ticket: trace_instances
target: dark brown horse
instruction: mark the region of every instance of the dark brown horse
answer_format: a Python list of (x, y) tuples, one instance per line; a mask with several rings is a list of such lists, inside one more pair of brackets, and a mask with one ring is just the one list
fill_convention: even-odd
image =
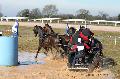
[(45, 24), (45, 26), (43, 28), (45, 33), (47, 34), (51, 34), (51, 35), (56, 33), (53, 31), (52, 27), (47, 24)]
[(68, 35), (64, 34), (65, 35), (59, 35), (59, 40), (60, 46), (63, 50), (63, 52), (61, 52), (61, 56), (63, 57), (68, 55), (68, 45), (70, 37)]
[(34, 26), (33, 31), (36, 37), (38, 34), (39, 39), (39, 43), (38, 50), (36, 54), (35, 58), (37, 58), (38, 54), (42, 47), (43, 48), (44, 48), (46, 52), (44, 52), (46, 55), (49, 50), (50, 48), (52, 53), (52, 48), (54, 48), (58, 51), (56, 52), (59, 52), (59, 46), (58, 45), (59, 41), (57, 37), (57, 34), (56, 36), (54, 35), (55, 36), (48, 34), (50, 35), (46, 35), (45, 31), (44, 30), (41, 26), (36, 26), (38, 25)]

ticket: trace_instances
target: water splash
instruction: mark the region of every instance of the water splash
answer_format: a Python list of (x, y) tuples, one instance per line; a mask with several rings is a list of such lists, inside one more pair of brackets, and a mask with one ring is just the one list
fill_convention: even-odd
[(45, 64), (44, 60), (43, 60), (46, 56), (44, 53), (40, 53), (38, 56), (37, 61), (34, 56), (35, 56), (35, 53), (23, 52), (21, 53), (20, 51), (18, 54), (18, 60), (20, 64), (21, 65), (25, 65), (38, 64)]

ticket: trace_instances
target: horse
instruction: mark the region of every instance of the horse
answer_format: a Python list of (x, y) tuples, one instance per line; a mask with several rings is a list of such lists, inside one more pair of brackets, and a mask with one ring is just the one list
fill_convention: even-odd
[(68, 45), (70, 37), (68, 35), (64, 34), (65, 35), (57, 35), (59, 36), (59, 40), (60, 46), (63, 50), (64, 52), (61, 53), (62, 58), (63, 57), (68, 55)]
[(67, 32), (68, 32), (68, 34), (69, 36), (74, 34), (76, 31), (77, 30), (73, 27), (70, 27)]
[(35, 35), (35, 38), (38, 34), (39, 40), (39, 44), (37, 52), (35, 58), (37, 58), (38, 54), (42, 47), (44, 48), (46, 52), (43, 52), (47, 55), (46, 51), (47, 52), (48, 52), (50, 48), (52, 53), (52, 48), (55, 48), (57, 51), (58, 53), (59, 51), (58, 43), (59, 41), (57, 37), (58, 36), (53, 35), (55, 36), (51, 35), (45, 35), (44, 29), (40, 26), (36, 26), (38, 25), (34, 26), (33, 31)]
[(60, 35), (59, 34), (60, 45), (61, 43), (60, 47), (65, 51), (63, 52), (62, 53), (61, 55), (63, 56), (67, 56), (68, 55), (68, 51), (69, 47), (68, 45), (70, 40), (70, 36), (75, 33), (76, 29), (74, 27), (70, 27), (67, 32), (68, 32), (68, 34)]
[(61, 53), (63, 54), (61, 54), (62, 56), (63, 57), (68, 55), (69, 53), (68, 49), (69, 51), (69, 45), (68, 45), (70, 40), (70, 36), (74, 35), (76, 31), (77, 30), (73, 27), (71, 27), (67, 30), (67, 34), (61, 35), (59, 35), (60, 45), (61, 43), (60, 47), (65, 51)]
[(45, 26), (43, 28), (45, 33), (48, 34), (55, 34), (55, 33), (52, 28), (52, 27), (47, 24), (45, 24)]

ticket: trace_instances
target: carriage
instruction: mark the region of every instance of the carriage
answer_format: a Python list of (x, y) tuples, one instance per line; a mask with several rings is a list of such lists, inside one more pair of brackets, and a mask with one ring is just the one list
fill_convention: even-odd
[[(67, 63), (68, 69), (82, 69), (91, 71), (95, 70), (93, 69), (97, 67), (102, 67), (103, 63), (102, 64), (102, 59), (101, 50), (100, 52), (99, 48), (95, 47), (91, 49), (91, 50), (86, 53), (85, 50), (86, 49), (82, 46), (77, 46), (78, 49), (75, 51), (73, 51), (69, 50), (69, 54), (70, 56), (72, 52), (73, 57), (72, 66), (71, 66), (69, 62)], [(77, 56), (78, 56), (79, 53), (82, 53), (84, 55), (81, 57), (74, 58)], [(73, 64), (73, 60), (75, 63)]]
[[(79, 58), (75, 59), (75, 63), (74, 66), (70, 66), (70, 64), (68, 61), (67, 66), (69, 70), (86, 70), (90, 72), (91, 72), (95, 69), (97, 68), (101, 69), (106, 67), (113, 66), (117, 65), (115, 61), (114, 60), (114, 59), (101, 55), (100, 54), (100, 50), (99, 52), (98, 48), (94, 48), (90, 51), (89, 55), (85, 55), (84, 58), (85, 59)], [(79, 52), (74, 52), (77, 53)], [(71, 52), (70, 50), (69, 52)], [(75, 55), (76, 57), (76, 54)]]
[[(94, 44), (92, 48), (88, 51), (86, 52), (88, 52), (86, 55), (85, 49), (83, 49), (83, 53), (85, 53), (84, 57), (82, 58), (76, 58), (75, 60), (74, 67), (72, 67), (68, 64), (70, 64), (69, 62), (67, 64), (69, 70), (80, 69), (82, 69), (92, 71), (96, 68), (103, 67), (106, 62), (108, 66), (109, 65), (114, 65), (116, 64), (114, 60), (112, 58), (108, 58), (103, 55), (102, 50), (103, 49), (102, 44), (99, 40), (93, 37), (91, 40), (92, 41), (94, 41)], [(70, 56), (69, 58), (70, 52), (71, 53), (74, 53), (73, 58), (76, 56), (79, 51), (78, 50), (78, 49), (75, 51), (68, 50), (70, 49), (69, 41), (70, 39), (69, 40), (69, 35), (57, 35), (53, 33), (55, 32), (53, 32), (51, 36), (50, 32), (49, 35), (48, 33), (46, 37), (46, 34), (44, 38), (43, 37), (44, 35), (44, 31), (42, 30), (45, 30), (41, 28), (43, 27), (37, 26), (35, 26), (33, 30), (35, 34), (35, 37), (38, 33), (39, 39), (39, 45), (38, 50), (36, 56), (37, 59), (37, 56), (41, 47), (45, 48), (46, 51), (48, 47), (49, 48), (52, 49), (52, 47), (55, 47), (58, 51), (56, 52), (59, 52), (59, 49), (57, 48), (61, 47), (64, 51), (65, 52), (60, 52), (61, 54), (61, 56), (68, 56), (68, 57), (68, 61), (69, 61), (69, 60)], [(69, 28), (69, 32), (77, 33), (74, 28)], [(52, 29), (51, 26), (49, 30), (54, 31), (52, 30), (50, 29)], [(77, 42), (78, 40), (78, 38), (74, 38), (76, 39)], [(43, 38), (45, 40), (43, 41)], [(76, 35), (78, 34), (73, 34)], [(50, 41), (47, 40), (49, 39)], [(52, 45), (51, 43), (52, 40)], [(57, 39), (57, 43), (56, 41)], [(42, 41), (44, 42), (40, 42)], [(45, 45), (46, 44), (48, 45)]]
[[(81, 41), (81, 38), (79, 37), (77, 37), (79, 33), (78, 32), (80, 31), (76, 31), (75, 33), (72, 33), (73, 41), (75, 42), (72, 44), (77, 43), (77, 47), (76, 51), (72, 50), (72, 51), (69, 49), (71, 49), (71, 45), (70, 47), (68, 43), (68, 49), (69, 47), (68, 52), (70, 56), (72, 52), (73, 57), (70, 58), (73, 58), (72, 62), (69, 62), (69, 57), (68, 60), (68, 64), (67, 62), (68, 69), (72, 70), (76, 69), (75, 70), (77, 69), (78, 71), (78, 69), (83, 70), (87, 70), (91, 72), (96, 68), (104, 68), (105, 66), (109, 67), (107, 66), (113, 66), (117, 64), (115, 63), (114, 59), (107, 57), (103, 55), (103, 51), (101, 50), (103, 50), (103, 46), (101, 42), (96, 38), (92, 36), (90, 39), (91, 40), (87, 43), (91, 46), (90, 49), (91, 50), (85, 50), (87, 49), (83, 46), (85, 45), (79, 45)], [(73, 32), (75, 31), (74, 30), (76, 29), (72, 28)], [(83, 54), (83, 56), (78, 55), (80, 54)]]

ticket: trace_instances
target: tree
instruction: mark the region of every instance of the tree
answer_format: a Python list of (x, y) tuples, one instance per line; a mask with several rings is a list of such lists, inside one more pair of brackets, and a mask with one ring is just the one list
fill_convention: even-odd
[(58, 15), (60, 17), (58, 18), (67, 19), (74, 19), (76, 17), (72, 14), (62, 14)]
[(49, 4), (51, 5), (47, 5), (44, 7), (42, 12), (43, 14), (44, 15), (48, 17), (50, 17), (57, 14), (58, 10), (56, 6), (56, 5)]
[(100, 11), (98, 16), (102, 17), (101, 18), (101, 20), (108, 20), (106, 19), (110, 16), (108, 14), (103, 12), (104, 11)]
[(21, 11), (17, 13), (17, 16), (22, 17), (29, 17), (30, 14), (30, 10), (28, 9), (23, 9), (25, 10), (21, 10)]
[(3, 15), (0, 11), (0, 17), (4, 16)]
[(118, 16), (118, 20), (120, 20), (120, 13)]
[(77, 15), (77, 18), (84, 19), (88, 19), (89, 14), (90, 14), (89, 10), (82, 9), (78, 9), (80, 10), (76, 11)]
[(3, 15), (1, 11), (1, 4), (0, 6), (0, 17), (4, 16)]
[(33, 9), (30, 11), (30, 13), (29, 18), (33, 19), (38, 18), (42, 16), (40, 10), (37, 8)]

